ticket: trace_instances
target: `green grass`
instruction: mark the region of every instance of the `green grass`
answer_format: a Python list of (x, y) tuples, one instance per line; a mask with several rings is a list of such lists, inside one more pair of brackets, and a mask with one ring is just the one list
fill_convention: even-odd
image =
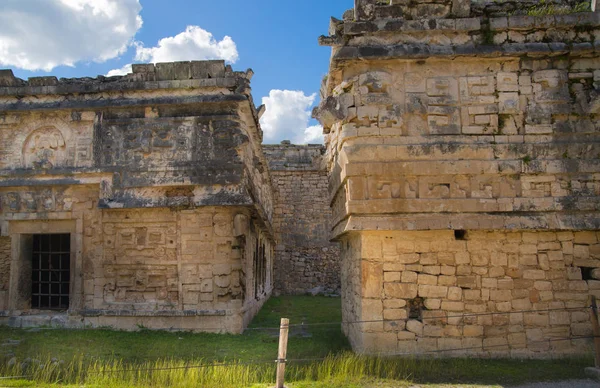
[[(143, 330), (134, 333), (108, 330), (43, 330), (35, 331), (0, 327), (0, 343), (10, 339), (22, 341), (15, 347), (0, 347), (0, 376), (31, 375), (29, 380), (0, 380), (0, 387), (36, 386), (41, 387), (261, 387), (273, 386), (274, 380), (278, 330), (251, 330), (264, 327), (278, 327), (281, 316), (290, 318), (292, 324), (341, 321), (340, 299), (321, 297), (279, 297), (267, 302), (244, 336), (226, 335), (158, 332)], [(295, 388), (376, 387), (408, 387), (415, 384), (425, 387), (451, 387), (462, 386), (483, 387), (512, 385), (533, 381), (551, 381), (583, 377), (583, 368), (592, 364), (592, 358), (565, 359), (552, 361), (517, 360), (381, 358), (358, 356), (351, 353), (348, 343), (337, 326), (308, 326), (301, 329), (292, 327), (288, 350), (288, 360), (327, 357), (325, 361), (303, 362), (290, 362), (286, 375), (287, 386)], [(1, 355), (10, 348), (20, 362), (29, 357), (40, 360), (45, 367), (35, 366), (23, 371), (19, 361), (13, 368), (7, 368), (6, 357)], [(238, 364), (225, 367), (186, 368), (221, 362)], [(266, 360), (267, 364), (251, 364)]]
[(545, 0), (541, 0), (539, 4), (527, 10), (527, 15), (531, 16), (561, 15), (575, 13), (587, 12), (591, 11), (591, 5), (589, 1), (584, 1), (579, 3), (572, 7), (566, 4), (564, 5), (558, 5), (551, 3), (546, 3)]
[[(125, 362), (134, 363), (159, 360), (168, 358), (185, 361), (199, 359), (214, 361), (235, 360), (245, 361), (272, 360), (277, 358), (278, 336), (279, 330), (248, 330), (242, 335), (223, 335), (219, 334), (141, 330), (134, 333), (107, 329), (73, 330), (59, 330), (43, 329), (36, 331), (0, 327), (0, 343), (7, 339), (20, 340), (20, 345), (12, 347), (18, 359), (31, 358), (57, 358), (63, 360), (69, 360), (77, 356), (82, 356), (87, 360), (121, 359)], [(327, 321), (341, 321), (341, 307), (339, 298), (313, 297), (271, 297), (249, 327), (279, 327), (281, 317), (289, 317), (292, 323), (315, 323)], [(347, 341), (337, 326), (310, 331), (311, 338), (302, 337), (303, 332), (293, 328), (288, 347), (294, 350), (294, 358), (317, 357), (324, 357), (328, 354), (350, 349)]]

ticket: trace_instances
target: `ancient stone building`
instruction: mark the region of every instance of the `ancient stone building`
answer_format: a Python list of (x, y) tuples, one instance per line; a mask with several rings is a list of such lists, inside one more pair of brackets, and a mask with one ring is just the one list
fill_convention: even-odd
[(188, 62), (135, 66), (129, 76), (68, 79), (42, 77), (19, 80), (8, 70), (0, 70), (0, 323), (110, 326), (128, 329), (139, 327), (241, 332), (271, 293), (336, 292), (341, 287), (345, 331), (356, 351), (368, 353), (419, 353), (452, 349), (483, 355), (541, 356), (587, 351), (590, 331), (588, 296), (600, 296), (600, 14), (572, 1), (547, 1), (542, 8), (537, 1), (403, 0), (355, 0), (355, 8), (331, 22), (329, 35), (320, 42), (333, 48), (329, 74), (322, 87), (322, 102), (316, 112), (327, 133), (325, 146), (263, 145), (259, 120), (263, 107), (256, 109), (249, 90), (251, 72), (237, 73), (220, 61)]
[[(0, 70), (0, 316), (0, 321), (15, 325), (60, 323), (66, 325), (105, 325), (128, 329), (144, 327), (219, 331), (240, 333), (273, 290), (273, 196), (267, 162), (261, 149), (262, 135), (258, 122), (262, 109), (256, 110), (249, 87), (252, 72), (234, 72), (221, 61), (133, 65), (133, 73), (126, 76), (58, 80), (54, 77), (29, 78), (28, 82), (15, 78), (10, 70)], [(48, 313), (68, 309), (68, 315)]]
[(462, 349), (469, 354), (532, 356), (586, 351), (590, 339), (568, 339), (591, 334), (587, 296), (600, 294), (600, 149), (600, 57), (600, 14), (562, 3), (560, 11), (541, 11), (533, 1), (472, 3), (468, 0), (355, 0), (355, 8), (344, 14), (343, 20), (332, 19), (329, 36), (319, 40), (333, 49), (329, 75), (323, 90), (323, 101), (316, 113), (325, 127), (333, 214), (333, 238), (341, 242), (343, 315), (346, 322), (371, 321), (343, 325), (355, 349), (367, 353), (419, 353), (433, 350)]
[(268, 161), (274, 192), (274, 211), (273, 224), (276, 235), (277, 244), (275, 248), (274, 277), (274, 293), (279, 294), (303, 294), (307, 293), (340, 294), (340, 265), (339, 244), (330, 242), (331, 213), (328, 189), (328, 176), (325, 155), (325, 148), (321, 145), (297, 146), (284, 142), (280, 145), (264, 145), (263, 150)]

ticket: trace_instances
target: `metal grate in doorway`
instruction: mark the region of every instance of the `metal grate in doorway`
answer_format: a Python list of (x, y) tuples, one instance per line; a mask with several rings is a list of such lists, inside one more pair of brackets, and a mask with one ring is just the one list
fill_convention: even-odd
[(67, 310), (69, 306), (70, 268), (70, 234), (44, 234), (42, 235), (33, 235), (32, 264), (32, 298), (31, 307), (37, 309)]

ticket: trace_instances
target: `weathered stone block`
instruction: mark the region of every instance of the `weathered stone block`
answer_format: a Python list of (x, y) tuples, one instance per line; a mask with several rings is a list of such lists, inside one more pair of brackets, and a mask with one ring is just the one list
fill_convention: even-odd
[(386, 297), (391, 298), (412, 299), (416, 297), (419, 289), (422, 287), (416, 284), (408, 283), (389, 283), (384, 285), (384, 290)]

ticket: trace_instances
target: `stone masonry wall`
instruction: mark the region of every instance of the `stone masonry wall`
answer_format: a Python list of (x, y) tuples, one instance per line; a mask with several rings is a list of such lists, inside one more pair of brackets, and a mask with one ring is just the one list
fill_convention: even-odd
[(275, 200), (273, 225), (277, 233), (277, 241), (275, 267), (275, 293), (280, 294), (303, 294), (308, 292), (339, 293), (340, 288), (339, 245), (329, 241), (330, 215), (328, 188), (328, 176), (323, 161), (324, 148), (320, 146), (301, 146), (284, 144), (263, 146), (270, 166)]
[[(273, 291), (273, 245), (271, 180), (262, 148), (262, 132), (250, 88), (253, 71), (236, 72), (222, 61), (198, 61), (134, 65), (131, 73), (124, 76), (68, 79), (52, 77), (15, 78), (11, 70), (0, 70), (0, 230), (12, 243), (8, 302), (0, 304), (1, 319), (17, 326), (27, 324), (28, 317), (41, 311), (32, 308), (31, 235), (67, 232), (71, 237), (71, 257), (70, 278), (60, 280), (69, 285), (69, 313), (59, 319), (61, 324), (73, 326), (89, 325), (133, 329), (142, 324), (147, 328), (241, 333)], [(0, 260), (0, 292), (5, 292), (5, 262)], [(58, 307), (50, 299), (40, 309)], [(52, 324), (47, 315), (37, 323)]]
[[(262, 304), (263, 299), (272, 290), (271, 273), (267, 277), (265, 287), (258, 291), (254, 290), (254, 276), (251, 257), (258, 231), (245, 226), (247, 235), (236, 237), (240, 231), (234, 230), (234, 219), (241, 217), (247, 221), (247, 216), (236, 214), (235, 210), (225, 207), (204, 207), (196, 210), (185, 210), (174, 212), (167, 209), (139, 210), (116, 210), (104, 212), (98, 250), (103, 255), (94, 257), (88, 264), (90, 270), (85, 271), (84, 294), (88, 309), (83, 311), (89, 322), (100, 325), (107, 324), (117, 327), (127, 327), (116, 316), (110, 317), (110, 311), (125, 310), (133, 315), (152, 317), (152, 311), (160, 311), (164, 314), (174, 314), (178, 311), (195, 311), (203, 318), (202, 326), (210, 331), (219, 327), (234, 332), (243, 326), (244, 315), (239, 313), (243, 306), (250, 310), (257, 304)], [(158, 314), (156, 319), (146, 318), (143, 325), (153, 328), (161, 328), (164, 320)], [(197, 329), (199, 322), (192, 320), (180, 324), (182, 328)], [(267, 269), (270, 268), (271, 255), (269, 246)]]
[[(356, 0), (354, 9), (331, 21), (329, 35), (320, 38), (320, 43), (332, 47), (330, 71), (322, 86), (322, 101), (315, 113), (325, 128), (332, 210), (332, 238), (342, 242), (342, 289), (344, 322), (372, 321), (344, 327), (355, 350), (368, 353), (420, 353), (460, 348), (471, 354), (545, 357), (553, 354), (585, 352), (591, 340), (547, 341), (589, 334), (588, 296), (598, 294), (598, 232), (600, 228), (600, 104), (599, 13), (572, 5), (554, 14), (535, 13), (535, 2), (527, 2), (516, 14), (508, 3), (473, 6), (469, 0), (404, 1)], [(556, 311), (520, 314), (508, 312), (549, 309)]]
[(8, 237), (0, 237), (0, 310), (3, 310), (7, 302), (10, 276), (11, 256), (11, 239)]
[[(520, 232), (472, 231), (457, 240), (453, 231), (432, 231), (428, 232), (371, 232), (362, 236), (359, 255), (353, 256), (346, 265), (353, 279), (362, 279), (362, 288), (353, 287), (345, 294), (344, 315), (360, 320), (386, 320), (382, 322), (362, 324), (362, 331), (348, 325), (345, 329), (362, 333), (350, 337), (359, 351), (385, 353), (416, 353), (437, 350), (470, 348), (468, 352), (483, 355), (542, 356), (549, 351), (553, 353), (575, 353), (589, 348), (589, 340), (550, 341), (546, 340), (591, 335), (592, 326), (589, 320), (588, 298), (590, 294), (600, 297), (600, 271), (592, 269), (600, 268), (600, 232), (540, 231)], [(512, 311), (551, 310), (544, 312), (516, 313)]]

